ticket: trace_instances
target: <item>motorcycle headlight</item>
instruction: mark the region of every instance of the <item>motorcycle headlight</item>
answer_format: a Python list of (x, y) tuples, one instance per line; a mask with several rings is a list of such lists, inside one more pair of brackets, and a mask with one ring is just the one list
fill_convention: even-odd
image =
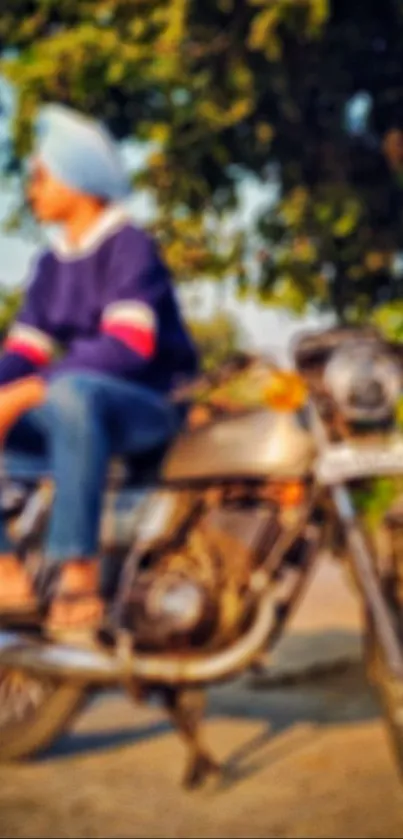
[(378, 341), (361, 338), (347, 342), (334, 352), (324, 371), (324, 378), (326, 386), (346, 419), (352, 422), (374, 423), (388, 420), (392, 417), (401, 391), (402, 377), (400, 368), (384, 346)]

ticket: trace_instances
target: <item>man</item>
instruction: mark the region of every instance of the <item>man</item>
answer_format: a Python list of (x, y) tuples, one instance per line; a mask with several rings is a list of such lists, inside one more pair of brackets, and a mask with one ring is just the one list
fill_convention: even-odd
[[(98, 588), (99, 576), (98, 539), (103, 491), (109, 458), (116, 454), (146, 452), (168, 440), (178, 429), (179, 418), (167, 395), (174, 385), (196, 373), (197, 358), (177, 307), (168, 272), (152, 239), (133, 225), (120, 202), (130, 191), (114, 140), (104, 128), (74, 111), (56, 105), (43, 110), (26, 193), (38, 222), (59, 225), (62, 235), (54, 247), (39, 255), (21, 313), (10, 331), (0, 363), (0, 434), (13, 427), (6, 440), (6, 466), (9, 474), (19, 475), (29, 455), (40, 469), (53, 474), (56, 492), (44, 552), (46, 563), (58, 569), (48, 621), (49, 630), (93, 627), (102, 615), (103, 607)], [(0, 534), (0, 613), (30, 610), (36, 597), (32, 581), (16, 557), (2, 527)]]

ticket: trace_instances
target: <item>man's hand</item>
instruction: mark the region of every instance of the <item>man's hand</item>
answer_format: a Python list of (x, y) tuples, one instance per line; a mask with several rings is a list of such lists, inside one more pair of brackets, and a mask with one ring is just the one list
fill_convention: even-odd
[(31, 376), (0, 387), (0, 445), (2, 445), (10, 430), (22, 415), (43, 402), (46, 396), (46, 383), (38, 376)]

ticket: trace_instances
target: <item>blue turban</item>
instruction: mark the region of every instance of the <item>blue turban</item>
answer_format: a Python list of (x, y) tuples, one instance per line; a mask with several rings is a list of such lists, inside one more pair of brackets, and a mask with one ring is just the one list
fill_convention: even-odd
[(82, 114), (61, 105), (49, 105), (42, 108), (37, 123), (37, 132), (34, 158), (41, 161), (53, 175), (68, 186), (80, 192), (110, 201), (117, 201), (126, 197), (130, 191), (130, 184), (128, 176), (124, 169), (117, 144), (104, 126)]

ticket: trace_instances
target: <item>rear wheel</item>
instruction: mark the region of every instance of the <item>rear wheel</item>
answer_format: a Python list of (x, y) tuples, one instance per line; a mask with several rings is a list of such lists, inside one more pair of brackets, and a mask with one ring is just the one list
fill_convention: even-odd
[(62, 733), (80, 707), (85, 697), (85, 689), (76, 685), (38, 677), (19, 670), (5, 668), (0, 670), (0, 761), (4, 762), (28, 757), (46, 748)]

